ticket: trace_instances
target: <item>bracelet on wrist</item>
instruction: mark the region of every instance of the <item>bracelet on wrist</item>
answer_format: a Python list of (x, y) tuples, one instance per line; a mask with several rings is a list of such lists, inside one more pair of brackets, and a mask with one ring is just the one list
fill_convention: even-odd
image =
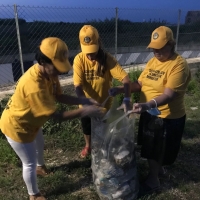
[(155, 99), (152, 99), (150, 100), (155, 102), (155, 109), (157, 107), (157, 103)]

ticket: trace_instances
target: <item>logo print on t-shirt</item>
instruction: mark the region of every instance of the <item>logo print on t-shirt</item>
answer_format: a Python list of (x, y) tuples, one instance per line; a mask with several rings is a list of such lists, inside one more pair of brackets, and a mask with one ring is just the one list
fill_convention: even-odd
[(162, 77), (165, 73), (164, 71), (157, 70), (149, 69), (149, 72), (146, 77), (149, 79), (156, 81), (158, 81), (158, 79)]
[(96, 71), (94, 70), (85, 70), (85, 74), (86, 80), (95, 80), (99, 79), (99, 76), (96, 75)]

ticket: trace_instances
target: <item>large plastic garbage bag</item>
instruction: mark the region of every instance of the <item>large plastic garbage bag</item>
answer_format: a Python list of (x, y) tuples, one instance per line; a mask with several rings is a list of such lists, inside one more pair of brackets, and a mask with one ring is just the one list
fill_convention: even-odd
[(92, 129), (91, 140), (92, 150), (91, 154), (92, 158), (92, 167), (93, 179), (95, 186), (97, 192), (101, 200), (109, 200), (113, 199), (118, 200), (133, 200), (137, 198), (138, 188), (138, 182), (136, 161), (134, 143), (134, 117), (129, 117), (131, 116), (123, 113), (125, 112), (116, 110), (117, 107), (116, 98), (111, 108), (108, 112), (102, 119), (92, 118)]

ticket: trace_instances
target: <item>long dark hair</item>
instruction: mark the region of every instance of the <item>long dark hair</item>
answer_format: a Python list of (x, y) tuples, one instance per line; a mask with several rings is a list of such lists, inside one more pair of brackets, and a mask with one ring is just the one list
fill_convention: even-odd
[(99, 48), (96, 59), (98, 63), (98, 68), (96, 74), (98, 76), (103, 76), (105, 73), (107, 66), (106, 67), (107, 52), (103, 49), (102, 44), (99, 38)]
[(46, 55), (44, 55), (41, 51), (39, 47), (38, 46), (35, 56), (36, 61), (41, 65), (43, 64), (41, 63), (45, 63), (52, 64), (51, 58), (50, 60)]

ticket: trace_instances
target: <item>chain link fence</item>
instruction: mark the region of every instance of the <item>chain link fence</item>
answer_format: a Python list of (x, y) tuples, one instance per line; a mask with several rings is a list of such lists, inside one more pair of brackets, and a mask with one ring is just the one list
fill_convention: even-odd
[[(200, 43), (200, 26), (197, 21), (189, 20), (185, 23), (187, 15), (187, 11), (175, 10), (146, 10), (111, 8), (70, 8), (48, 7), (10, 6), (6, 6), (0, 5), (0, 87), (11, 84), (17, 81), (22, 74), (34, 63), (34, 54), (42, 39), (46, 37), (54, 36), (60, 38), (66, 42), (70, 50), (70, 61), (72, 64), (74, 56), (80, 51), (78, 36), (79, 31), (84, 24), (90, 24), (98, 29), (104, 48), (117, 58), (121, 65), (126, 67), (132, 64), (144, 63), (148, 60), (150, 51), (146, 47), (150, 41), (152, 31), (159, 26), (164, 25), (168, 26), (173, 30), (177, 45), (176, 47), (177, 51), (198, 51)], [(194, 55), (197, 57), (198, 52)]]

